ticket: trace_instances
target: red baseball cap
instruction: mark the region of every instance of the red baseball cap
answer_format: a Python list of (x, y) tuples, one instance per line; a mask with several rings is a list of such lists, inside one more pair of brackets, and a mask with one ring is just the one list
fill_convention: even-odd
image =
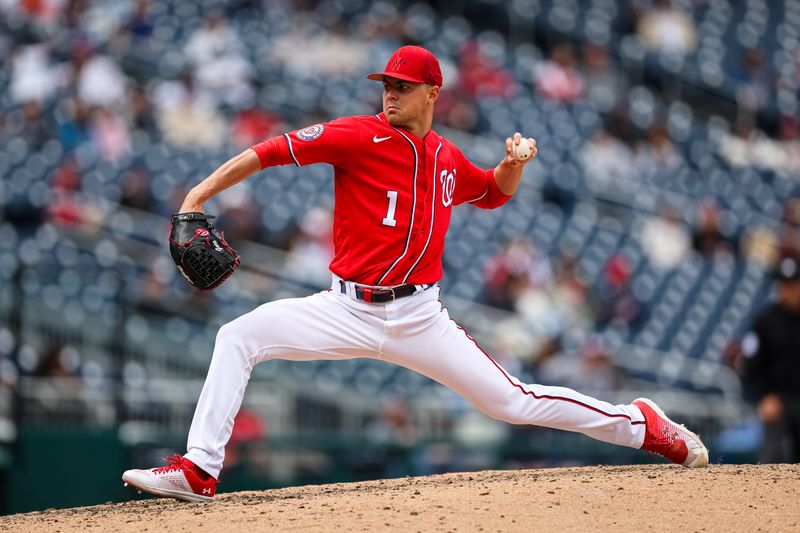
[(427, 83), (432, 85), (441, 86), (443, 81), (439, 63), (434, 54), (422, 47), (409, 45), (401, 47), (392, 55), (387, 64), (385, 71), (368, 75), (368, 79), (381, 81), (386, 76), (417, 83)]

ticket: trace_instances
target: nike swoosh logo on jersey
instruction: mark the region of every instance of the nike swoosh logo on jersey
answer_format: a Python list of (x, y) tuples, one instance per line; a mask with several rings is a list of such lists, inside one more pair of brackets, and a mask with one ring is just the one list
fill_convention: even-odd
[(373, 142), (375, 143), (379, 143), (392, 138), (390, 136), (379, 138), (376, 134), (373, 138)]

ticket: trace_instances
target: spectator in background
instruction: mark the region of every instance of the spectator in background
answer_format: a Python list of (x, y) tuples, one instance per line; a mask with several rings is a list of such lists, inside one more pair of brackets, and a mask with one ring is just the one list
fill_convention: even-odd
[[(795, 116), (786, 114), (780, 117), (779, 122), (779, 141), (785, 153), (785, 164), (776, 170), (786, 176), (795, 176), (800, 175), (800, 119)], [(800, 64), (800, 59), (797, 60)], [(797, 90), (800, 91), (800, 86)]]
[(511, 374), (518, 375), (526, 370), (525, 363), (536, 359), (545, 344), (549, 343), (551, 337), (543, 337), (538, 335), (523, 321), (517, 315), (510, 315), (493, 323), (492, 337), (489, 346), (489, 350), (493, 355), (493, 359)]
[(91, 141), (91, 134), (89, 116), (89, 109), (83, 102), (78, 99), (72, 98), (66, 98), (60, 102), (56, 114), (56, 134), (66, 153), (71, 153), (80, 146)]
[(648, 49), (657, 52), (676, 53), (682, 55), (687, 55), (695, 49), (697, 41), (697, 34), (694, 21), (690, 15), (673, 7), (670, 0), (657, 0), (654, 8), (645, 12), (640, 18), (637, 25), (637, 32), (641, 40)]
[(120, 201), (121, 205), (142, 211), (151, 212), (154, 208), (154, 199), (150, 187), (150, 177), (144, 168), (134, 168), (124, 174), (122, 178), (122, 191)]
[(412, 446), (420, 439), (419, 430), (413, 421), (409, 407), (406, 402), (400, 399), (393, 398), (384, 401), (379, 417), (367, 432), (372, 440), (387, 445)]
[(740, 111), (750, 116), (755, 116), (758, 112), (769, 104), (772, 97), (774, 78), (768, 71), (762, 50), (757, 48), (751, 48), (744, 51), (741, 57), (742, 63), (736, 79), (735, 93), (737, 102), (740, 107)]
[(308, 211), (299, 224), (298, 233), (291, 239), (289, 252), (284, 267), (285, 273), (294, 279), (322, 287), (330, 282), (328, 267), (334, 256), (333, 241), (333, 219), (330, 209), (318, 207)]
[(218, 102), (238, 107), (254, 100), (254, 92), (251, 85), (252, 66), (242, 52), (244, 47), (236, 31), (228, 25), (228, 21), (222, 11), (215, 11), (208, 16), (203, 26), (199, 28), (190, 36), (184, 51), (194, 70), (193, 74), (196, 81), (198, 90), (207, 91)]
[(570, 387), (581, 387), (594, 393), (611, 393), (620, 389), (624, 381), (622, 373), (615, 364), (613, 354), (604, 344), (600, 336), (592, 335), (584, 340), (576, 353), (558, 351), (547, 354), (539, 360), (535, 370), (535, 375), (540, 382), (554, 385)]
[(413, 470), (414, 453), (413, 448), (420, 440), (420, 431), (412, 416), (410, 408), (404, 400), (393, 398), (384, 401), (379, 416), (371, 425), (366, 428), (366, 433), (373, 446), (378, 445), (366, 455), (367, 462), (372, 463), (379, 474), (384, 477), (396, 477), (410, 474)]
[(81, 188), (81, 171), (74, 157), (68, 155), (53, 172), (50, 182), (51, 197), (48, 206), (48, 213), (50, 220), (57, 224), (71, 227), (80, 225), (83, 220), (83, 208), (78, 199), (78, 194)]
[(741, 252), (747, 262), (758, 264), (765, 268), (771, 268), (776, 262), (779, 255), (779, 241), (775, 232), (767, 226), (759, 225), (748, 229), (742, 238)]
[(441, 93), (435, 109), (435, 120), (455, 129), (475, 133), (478, 125), (478, 121), (479, 115), (473, 98), (463, 94), (459, 91), (443, 89)]
[(618, 103), (618, 96), (625, 93), (624, 81), (613, 66), (607, 46), (597, 43), (587, 43), (583, 49), (583, 69), (585, 80), (587, 98), (599, 112), (604, 113), (610, 112)]
[(759, 417), (763, 426), (763, 437), (759, 461), (765, 463), (786, 462), (800, 462), (800, 351), (800, 263), (796, 257), (785, 257), (778, 264), (775, 272), (778, 301), (765, 306), (742, 341), (742, 352), (744, 356), (744, 369), (743, 378), (747, 395), (756, 403)]
[(783, 144), (769, 138), (761, 131), (756, 129), (751, 118), (741, 118), (735, 125), (733, 134), (722, 136), (718, 149), (721, 157), (733, 168), (754, 167), (760, 169), (767, 169), (786, 172), (786, 169), (796, 167), (797, 163), (792, 163), (789, 158), (789, 154)]
[(791, 256), (795, 257), (800, 256), (800, 198), (793, 197), (786, 200), (783, 209), (779, 239), (779, 243), (781, 256)]
[(546, 99), (567, 103), (575, 101), (583, 97), (585, 85), (583, 76), (575, 67), (575, 59), (572, 46), (566, 42), (555, 45), (550, 53), (549, 59), (539, 65), (536, 69), (534, 82), (539, 95)]
[(515, 239), (506, 244), (499, 253), (487, 261), (484, 271), (483, 301), (488, 304), (502, 309), (511, 310), (515, 309), (517, 301), (523, 292), (530, 287), (548, 287), (552, 281), (552, 269), (548, 258), (536, 249), (535, 245), (530, 240), (522, 239)]
[(244, 186), (238, 191), (228, 191), (220, 197), (220, 226), (226, 228), (226, 238), (232, 242), (253, 241), (259, 240), (260, 234), (261, 210)]
[(26, 400), (26, 409), (40, 409), (46, 412), (57, 413), (59, 421), (66, 424), (78, 421), (83, 417), (85, 411), (80, 401), (80, 393), (84, 387), (84, 382), (80, 378), (81, 356), (78, 350), (72, 346), (63, 344), (59, 341), (52, 341), (39, 355), (31, 374), (36, 379), (29, 384), (36, 393)]
[[(230, 438), (225, 448), (224, 467), (236, 473), (235, 467), (239, 466), (246, 470), (256, 470), (264, 474), (266, 466), (261, 460), (264, 456), (258, 453), (268, 435), (268, 424), (257, 411), (244, 406), (239, 411), (234, 419), (234, 423)], [(230, 475), (227, 470), (226, 474)]]
[(49, 117), (44, 114), (41, 102), (35, 100), (31, 100), (24, 103), (22, 110), (24, 123), (21, 130), (15, 134), (28, 142), (30, 147), (35, 150), (42, 146), (45, 142), (53, 138), (53, 125)]
[(589, 292), (585, 280), (579, 275), (578, 270), (577, 258), (567, 254), (563, 254), (556, 259), (555, 278), (552, 290), (554, 305), (567, 319), (571, 330), (586, 330), (590, 329), (593, 319), (591, 307), (588, 302)]
[(689, 233), (678, 212), (675, 208), (669, 205), (663, 205), (658, 214), (650, 218), (644, 223), (640, 237), (641, 246), (651, 263), (659, 269), (670, 270), (676, 267), (688, 254), (691, 244)]
[(572, 378), (571, 385), (600, 393), (611, 393), (620, 390), (624, 381), (623, 374), (614, 362), (614, 355), (599, 336), (590, 336), (581, 346), (579, 362)]
[(90, 135), (99, 155), (106, 159), (113, 160), (117, 160), (130, 151), (131, 147), (127, 124), (120, 116), (107, 107), (97, 107), (91, 112), (90, 129)]
[(151, 13), (150, 0), (136, 0), (135, 5), (127, 22), (123, 25), (123, 29), (132, 39), (136, 44), (140, 41), (149, 39), (153, 34), (155, 27), (155, 22)]
[[(44, 1), (40, 0), (14, 1), (0, 1), (0, 12), (10, 17), (17, 16), (23, 16), (30, 19), (43, 27), (51, 27), (63, 21), (66, 1), (62, 0), (56, 0)], [(69, 2), (69, 4), (77, 4), (80, 2)]]
[(460, 93), (467, 94), (470, 98), (491, 97), (505, 99), (511, 96), (516, 89), (516, 84), (512, 75), (483, 52), (479, 44), (475, 41), (470, 41), (464, 45), (459, 53), (458, 62), (459, 81), (457, 86)]
[(19, 48), (17, 52), (12, 54), (11, 63), (11, 79), (8, 89), (13, 101), (19, 103), (34, 101), (41, 102), (48, 100), (60, 86), (64, 85), (66, 81), (66, 72), (63, 67), (55, 64), (52, 59), (50, 46), (44, 44), (35, 44)]
[(723, 232), (720, 222), (720, 209), (717, 203), (712, 199), (706, 199), (699, 204), (692, 237), (692, 245), (693, 249), (709, 260), (721, 256), (733, 256), (735, 251), (735, 245), (730, 235)]
[(157, 120), (154, 108), (146, 89), (141, 86), (137, 86), (131, 92), (127, 107), (128, 115), (128, 121), (133, 129), (140, 130), (150, 134), (155, 134), (157, 131)]
[(598, 326), (613, 325), (633, 325), (641, 318), (642, 306), (634, 294), (631, 286), (632, 278), (632, 268), (630, 262), (624, 255), (616, 254), (609, 259), (604, 268), (602, 276), (598, 282), (591, 297), (591, 301), (594, 309), (595, 321)]
[(595, 185), (600, 187), (612, 184), (617, 179), (627, 180), (634, 176), (633, 159), (633, 154), (626, 144), (611, 135), (605, 129), (600, 128), (593, 135), (591, 139), (579, 153), (579, 159), (587, 178), (595, 182)]
[(165, 317), (172, 316), (174, 310), (167, 300), (167, 296), (169, 292), (168, 283), (170, 281), (166, 275), (158, 268), (158, 263), (154, 262), (149, 270), (144, 273), (134, 293), (136, 309), (149, 314), (154, 314)]
[(293, 25), (291, 31), (271, 41), (268, 53), (268, 59), (292, 75), (303, 78), (314, 77), (321, 78), (332, 77), (337, 78), (354, 75), (367, 64), (370, 48), (362, 41), (346, 32), (340, 27), (334, 27), (322, 32), (317, 24), (312, 24), (308, 21), (297, 21), (301, 23)]
[(127, 77), (122, 71), (116, 61), (107, 56), (96, 53), (92, 45), (86, 41), (82, 41), (75, 46), (72, 52), (72, 59), (75, 69), (73, 75), (77, 88), (77, 94), (81, 101), (90, 106), (101, 106), (110, 107), (124, 105), (126, 101), (128, 81)]
[(231, 129), (233, 141), (238, 148), (243, 149), (253, 145), (277, 134), (282, 128), (282, 123), (280, 118), (266, 111), (255, 106), (247, 106), (237, 112), (233, 119)]
[(216, 148), (221, 143), (226, 130), (226, 125), (223, 118), (219, 113), (213, 101), (196, 92), (190, 76), (184, 75), (179, 79), (161, 83), (155, 90), (153, 100), (158, 106), (158, 123), (164, 139), (176, 146), (183, 147)]
[(670, 170), (675, 168), (681, 163), (681, 158), (664, 124), (660, 122), (655, 122), (647, 129), (647, 140), (636, 143), (636, 151), (634, 160), (637, 167), (643, 172), (650, 170)]
[(57, 342), (50, 344), (46, 350), (42, 353), (37, 365), (32, 374), (37, 377), (54, 378), (75, 378), (79, 376), (80, 356), (76, 349), (68, 345), (63, 345)]

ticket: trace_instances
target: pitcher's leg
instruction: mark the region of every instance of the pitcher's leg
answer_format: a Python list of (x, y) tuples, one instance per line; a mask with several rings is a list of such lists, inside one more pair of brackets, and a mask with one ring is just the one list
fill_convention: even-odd
[(645, 421), (640, 409), (631, 405), (613, 405), (566, 388), (520, 383), (487, 354), (459, 327), (448, 316), (445, 309), (421, 334), (393, 339), (385, 344), (385, 357), (396, 363), (430, 377), (457, 392), (487, 415), (513, 424), (529, 424), (583, 433), (598, 440), (635, 448), (642, 447), (645, 431)]
[(194, 415), (188, 437), (187, 450), (185, 457), (216, 478), (222, 467), (225, 447), (231, 434), (235, 417), (240, 407), (252, 370), (257, 363), (272, 358), (294, 360), (347, 359), (374, 355), (378, 334), (371, 331), (370, 324), (362, 319), (354, 323), (355, 318), (336, 302), (330, 293), (319, 293), (306, 298), (281, 300), (265, 304), (223, 326), (218, 333), (210, 366)]

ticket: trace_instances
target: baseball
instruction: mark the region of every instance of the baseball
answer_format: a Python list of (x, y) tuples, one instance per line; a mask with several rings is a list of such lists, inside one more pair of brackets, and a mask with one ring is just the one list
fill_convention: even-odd
[(521, 139), (519, 144), (512, 144), (512, 154), (514, 158), (520, 161), (527, 160), (531, 155), (531, 149), (528, 139)]

